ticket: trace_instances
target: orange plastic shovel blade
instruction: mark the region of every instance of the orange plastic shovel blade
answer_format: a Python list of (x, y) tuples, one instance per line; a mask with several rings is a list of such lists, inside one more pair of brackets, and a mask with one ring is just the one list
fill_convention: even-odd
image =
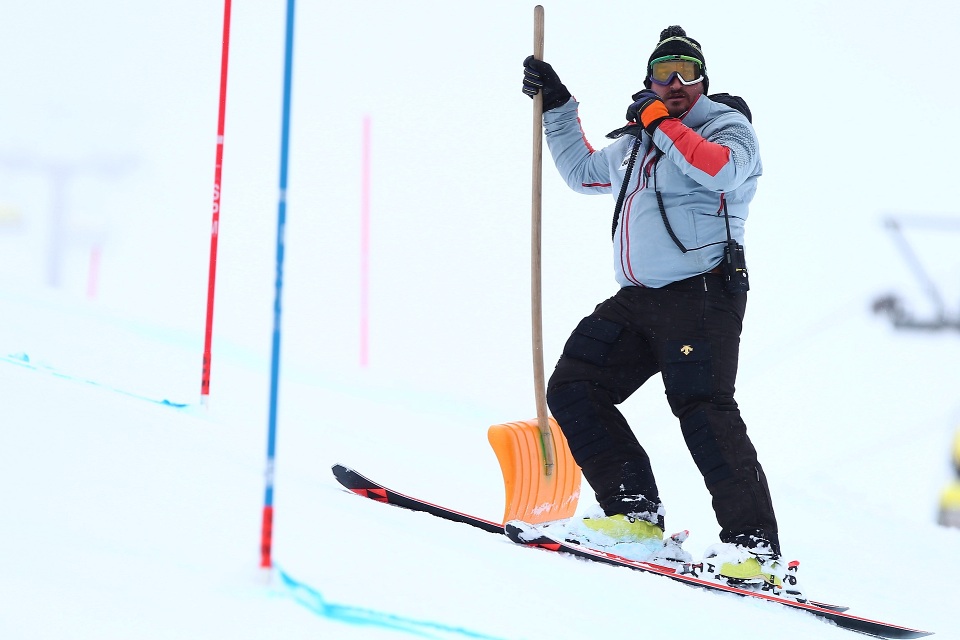
[(550, 475), (546, 475), (541, 435), (537, 419), (493, 425), (488, 429), (488, 439), (499, 461), (505, 485), (505, 505), (504, 522), (516, 519), (531, 523), (538, 523), (572, 517), (577, 507), (581, 481), (581, 470), (572, 457), (566, 441), (555, 420), (551, 417), (549, 423), (556, 449), (554, 466)]

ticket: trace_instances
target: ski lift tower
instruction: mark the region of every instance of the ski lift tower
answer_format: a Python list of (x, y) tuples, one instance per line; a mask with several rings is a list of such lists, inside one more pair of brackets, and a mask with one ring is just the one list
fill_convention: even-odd
[[(899, 250), (933, 306), (933, 314), (926, 318), (920, 318), (907, 309), (903, 301), (893, 293), (876, 298), (873, 304), (873, 311), (878, 314), (887, 315), (896, 329), (929, 331), (960, 330), (960, 311), (948, 309), (938, 286), (925, 268), (903, 232), (904, 226), (938, 232), (960, 231), (960, 219), (940, 217), (901, 217), (887, 217), (885, 224)], [(953, 481), (943, 490), (939, 503), (937, 523), (943, 526), (960, 528), (960, 430), (958, 430), (953, 444), (952, 457), (955, 474)]]
[(115, 179), (132, 169), (136, 161), (129, 157), (92, 157), (82, 160), (55, 160), (21, 152), (17, 153), (0, 153), (0, 169), (12, 172), (28, 172), (43, 175), (49, 179), (51, 204), (49, 214), (49, 228), (45, 272), (46, 285), (55, 288), (60, 288), (63, 272), (63, 257), (70, 242), (81, 242), (91, 246), (91, 261), (99, 259), (99, 247), (102, 242), (102, 234), (92, 233), (82, 234), (79, 230), (70, 228), (68, 210), (68, 193), (70, 184), (80, 176), (91, 175)]
[(960, 330), (960, 308), (952, 310), (948, 309), (938, 286), (925, 268), (904, 234), (905, 227), (943, 232), (960, 231), (960, 218), (920, 216), (890, 216), (884, 222), (902, 256), (907, 263), (933, 307), (933, 314), (926, 318), (918, 317), (911, 312), (900, 297), (895, 294), (886, 294), (875, 299), (872, 306), (874, 313), (888, 316), (895, 328), (899, 329), (932, 331), (947, 330)]

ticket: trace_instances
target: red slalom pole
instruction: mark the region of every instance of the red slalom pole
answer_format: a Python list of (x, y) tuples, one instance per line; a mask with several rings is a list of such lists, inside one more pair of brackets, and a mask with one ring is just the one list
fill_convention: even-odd
[(209, 400), (214, 300), (219, 224), (222, 166), (225, 122), (231, 5), (231, 0), (225, 0), (224, 11), (219, 104), (215, 172), (213, 198), (209, 270), (206, 321), (201, 383), (201, 405), (207, 406)]

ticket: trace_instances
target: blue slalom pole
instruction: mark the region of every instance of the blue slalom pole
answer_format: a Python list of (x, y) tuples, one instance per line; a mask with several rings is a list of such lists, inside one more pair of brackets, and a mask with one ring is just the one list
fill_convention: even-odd
[(274, 476), (276, 443), (281, 325), (281, 309), (284, 251), (284, 236), (286, 220), (286, 202), (288, 167), (293, 55), (294, 17), (295, 0), (287, 0), (287, 8), (281, 146), (276, 255), (276, 270), (270, 392), (267, 457), (265, 476), (265, 489), (261, 541), (261, 568), (272, 568), (272, 539)]

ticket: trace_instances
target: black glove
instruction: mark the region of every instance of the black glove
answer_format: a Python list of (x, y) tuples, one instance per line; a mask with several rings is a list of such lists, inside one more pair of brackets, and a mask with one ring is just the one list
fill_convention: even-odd
[(531, 55), (526, 58), (523, 63), (524, 68), (523, 93), (533, 98), (542, 89), (543, 101), (543, 110), (548, 111), (564, 104), (570, 99), (571, 95), (549, 63), (536, 59)]
[(626, 114), (627, 120), (640, 124), (651, 136), (662, 121), (670, 117), (665, 105), (660, 97), (653, 90), (645, 89), (631, 96), (635, 100), (628, 108)]

